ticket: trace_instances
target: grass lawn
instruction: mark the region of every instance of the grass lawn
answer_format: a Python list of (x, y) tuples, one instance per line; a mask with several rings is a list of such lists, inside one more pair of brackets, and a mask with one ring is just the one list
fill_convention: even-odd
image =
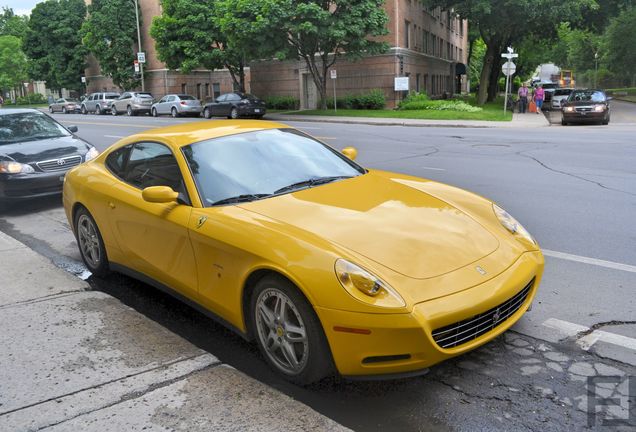
[(48, 108), (48, 104), (42, 104), (22, 105), (18, 105), (6, 104), (6, 103), (1, 107), (4, 108), (13, 108), (17, 109), (28, 108), (32, 108), (36, 109), (41, 108)]
[(636, 102), (636, 87), (632, 87), (630, 88), (625, 88), (607, 89), (606, 91), (608, 95), (613, 97), (618, 100), (620, 100), (632, 102)]
[[(286, 114), (295, 115), (308, 115), (327, 116), (350, 117), (392, 118), (409, 119), (457, 120), (507, 121), (512, 120), (512, 114), (508, 111), (504, 117), (503, 110), (503, 99), (500, 104), (499, 102), (488, 103), (483, 106), (483, 110), (479, 112), (468, 112), (444, 110), (406, 110), (402, 111), (385, 109), (381, 110), (365, 110), (339, 109), (335, 113), (333, 109), (323, 110), (310, 110), (289, 112)], [(469, 98), (468, 103), (472, 102)]]

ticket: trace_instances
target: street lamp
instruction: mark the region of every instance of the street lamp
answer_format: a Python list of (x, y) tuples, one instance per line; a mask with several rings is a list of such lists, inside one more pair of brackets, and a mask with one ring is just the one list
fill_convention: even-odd
[[(137, 30), (138, 42), (138, 51), (139, 53), (142, 49), (140, 31), (139, 19), (138, 4), (138, 0), (134, 0), (135, 7), (136, 21)], [(142, 62), (139, 62), (141, 78), (142, 91), (146, 91), (145, 90), (144, 71)]]
[(597, 81), (598, 63), (598, 52), (595, 52), (594, 56), (595, 60), (595, 67), (594, 84), (595, 89), (597, 86)]

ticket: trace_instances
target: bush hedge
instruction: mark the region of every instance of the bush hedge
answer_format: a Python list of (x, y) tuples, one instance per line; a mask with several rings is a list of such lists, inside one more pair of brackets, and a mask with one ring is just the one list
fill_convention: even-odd
[(264, 98), (268, 109), (292, 110), (297, 110), (300, 105), (299, 100), (291, 96), (272, 96)]
[[(17, 97), (15, 105), (26, 105), (43, 104), (47, 104), (49, 100), (39, 93), (35, 93), (30, 95), (27, 97)], [(4, 104), (9, 106), (12, 102), (8, 99), (5, 99)]]
[(483, 110), (482, 108), (473, 106), (461, 100), (454, 99), (442, 100), (430, 100), (426, 94), (422, 93), (409, 93), (405, 99), (398, 104), (398, 110), (442, 110), (466, 112), (478, 112)]
[[(387, 103), (383, 91), (379, 89), (373, 89), (368, 92), (360, 94), (351, 94), (342, 96), (336, 98), (337, 108), (346, 109), (363, 109), (376, 110), (383, 109)], [(334, 104), (333, 98), (327, 98), (327, 108), (333, 108)]]

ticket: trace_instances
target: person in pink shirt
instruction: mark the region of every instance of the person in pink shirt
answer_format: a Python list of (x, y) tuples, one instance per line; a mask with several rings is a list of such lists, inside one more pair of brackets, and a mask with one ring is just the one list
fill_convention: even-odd
[(541, 112), (545, 94), (541, 84), (538, 84), (538, 87), (535, 89), (534, 94), (534, 100), (537, 107), (537, 114), (540, 114)]
[(526, 83), (523, 83), (522, 87), (520, 87), (518, 91), (519, 103), (519, 113), (525, 113), (527, 108), (528, 102), (528, 98), (529, 90)]

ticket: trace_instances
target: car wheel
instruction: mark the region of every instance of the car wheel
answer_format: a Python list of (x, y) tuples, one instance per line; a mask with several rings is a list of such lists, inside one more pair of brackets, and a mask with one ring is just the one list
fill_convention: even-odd
[(96, 115), (100, 115), (102, 114), (102, 110), (100, 106), (98, 105), (97, 104), (95, 111)]
[(171, 115), (173, 118), (177, 118), (178, 117), (178, 113), (175, 107), (174, 106), (171, 110)]
[(239, 117), (238, 112), (238, 111), (234, 106), (231, 110), (229, 118), (230, 117), (232, 119), (237, 119)]
[(85, 105), (82, 105), (81, 108), (81, 113), (84, 115), (88, 114), (88, 112)]
[(133, 116), (134, 114), (134, 113), (131, 106), (127, 106), (127, 111), (126, 111), (128, 116)]
[(68, 112), (66, 108), (67, 107), (63, 107), (62, 109), (62, 113), (65, 114), (69, 113)]
[(49, 112), (52, 113), (54, 112), (53, 108), (51, 107), (53, 106), (49, 106)]
[(567, 123), (563, 118), (561, 121), (561, 125), (563, 126), (567, 126), (568, 125), (568, 121)]
[(111, 105), (111, 111), (110, 111), (112, 116), (117, 116), (118, 114), (116, 107), (113, 105)]
[(158, 114), (156, 108), (152, 108), (151, 113), (153, 117), (158, 117)]
[(601, 123), (604, 125), (608, 125), (610, 121), (610, 117), (609, 116)]
[(89, 271), (98, 277), (105, 277), (109, 272), (109, 268), (107, 256), (102, 237), (95, 221), (86, 208), (82, 207), (75, 213), (75, 234), (82, 258)]
[(210, 119), (211, 117), (211, 113), (209, 109), (207, 108), (205, 108), (203, 112), (203, 115), (205, 119)]
[(293, 284), (279, 276), (271, 275), (263, 278), (257, 283), (250, 299), (250, 314), (253, 331), (259, 348), (269, 365), (288, 380), (297, 384), (304, 385), (317, 381), (331, 374), (333, 369), (330, 351), (320, 321), (309, 303)]

